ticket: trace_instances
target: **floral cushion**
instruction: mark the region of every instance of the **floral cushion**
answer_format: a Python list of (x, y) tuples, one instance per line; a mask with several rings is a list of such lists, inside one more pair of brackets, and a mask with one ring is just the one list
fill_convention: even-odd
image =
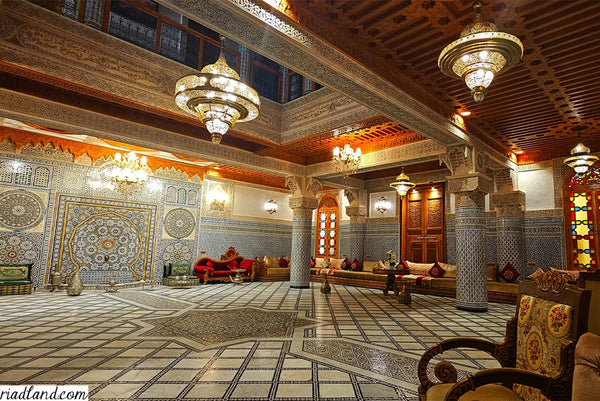
[(354, 259), (350, 266), (350, 270), (355, 271), (362, 271), (362, 267), (360, 263), (357, 259)]
[[(518, 314), (517, 343), (517, 354), (516, 367), (539, 373), (548, 376), (554, 375), (559, 371), (561, 363), (561, 351), (565, 343), (570, 342), (572, 321), (572, 307), (570, 306), (536, 298), (526, 295), (522, 295), (520, 302)], [(525, 401), (547, 400), (539, 390), (527, 386), (515, 385), (515, 392)]]

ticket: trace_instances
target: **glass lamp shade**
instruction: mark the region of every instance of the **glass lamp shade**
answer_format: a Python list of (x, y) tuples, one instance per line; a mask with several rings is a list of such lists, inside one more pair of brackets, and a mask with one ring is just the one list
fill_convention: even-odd
[(578, 144), (570, 151), (571, 157), (565, 159), (564, 163), (574, 169), (577, 174), (582, 174), (586, 172), (599, 158), (597, 156), (590, 154), (590, 149), (581, 142), (581, 138), (579, 138)]
[(460, 38), (446, 46), (442, 51), (438, 59), (438, 65), (442, 72), (451, 77), (462, 79), (470, 89), (474, 100), (478, 102), (482, 101), (487, 93), (487, 89), (495, 77), (515, 65), (523, 55), (523, 45), (518, 38), (510, 34), (498, 31), (496, 25), (482, 19), (480, 13), (481, 1), (474, 1), (474, 7), (476, 14), (474, 21), (461, 32)]
[(401, 198), (405, 196), (408, 192), (411, 189), (416, 185), (410, 181), (408, 176), (404, 172), (404, 170), (402, 170), (401, 174), (396, 177), (396, 181), (390, 184), (390, 187), (394, 188), (398, 194)]

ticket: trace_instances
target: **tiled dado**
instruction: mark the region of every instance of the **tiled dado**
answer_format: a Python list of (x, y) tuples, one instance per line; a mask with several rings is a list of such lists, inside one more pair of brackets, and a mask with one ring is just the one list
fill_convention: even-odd
[[(444, 298), (414, 294), (411, 308), (385, 296), (378, 290), (332, 284), (332, 293), (326, 296), (319, 292), (320, 283), (311, 283), (310, 288), (290, 291), (288, 282), (261, 282), (235, 286), (227, 282), (182, 289), (159, 286), (152, 290), (129, 289), (110, 294), (85, 290), (80, 297), (69, 297), (63, 292), (45, 292), (0, 298), (3, 319), (0, 323), (0, 384), (75, 384), (89, 386), (91, 400), (185, 400), (189, 399), (278, 401), (336, 399), (374, 401), (394, 400), (417, 401), (417, 363), (424, 350), (443, 339), (456, 336), (469, 336), (498, 340), (502, 339), (506, 320), (514, 311), (510, 305), (490, 303), (488, 313), (475, 314), (457, 310)], [(445, 357), (456, 364), (460, 376), (496, 364), (482, 352), (455, 351)]]
[(209, 256), (218, 258), (229, 246), (234, 246), (237, 252), (247, 258), (270, 256), (291, 256), (292, 224), (273, 224), (253, 221), (211, 218), (212, 217), (200, 217), (199, 240), (203, 248)]

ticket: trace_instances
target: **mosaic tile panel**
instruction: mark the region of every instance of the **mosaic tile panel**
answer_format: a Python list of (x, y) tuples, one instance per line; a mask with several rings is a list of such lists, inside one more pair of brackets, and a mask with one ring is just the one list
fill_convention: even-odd
[(188, 263), (192, 264), (196, 261), (193, 257), (193, 241), (163, 241), (164, 250), (162, 248), (161, 254), (162, 264), (169, 263)]
[(247, 258), (270, 256), (291, 256), (292, 238), (292, 225), (282, 224), (273, 224), (260, 222), (207, 217), (202, 217), (198, 228), (199, 232), (198, 241), (198, 256), (200, 250), (205, 250), (208, 256), (219, 258), (229, 246), (235, 247), (239, 254)]
[(526, 265), (524, 258), (523, 237), (523, 219), (520, 217), (497, 217), (497, 263), (500, 269), (509, 263), (523, 276)]
[(351, 252), (351, 233), (349, 224), (340, 224), (338, 234), (339, 238), (338, 243), (338, 257), (341, 258), (345, 255), (350, 256)]
[(42, 237), (42, 233), (27, 233), (14, 231), (12, 232), (0, 232), (0, 265), (6, 265), (27, 264), (32, 263), (31, 279), (34, 284), (33, 287), (37, 288), (38, 284), (41, 256), (41, 250), (40, 246)]
[(59, 194), (57, 205), (56, 219), (57, 223), (53, 235), (52, 263), (60, 267), (61, 271), (72, 272), (79, 270), (84, 283), (105, 283), (112, 277), (118, 282), (129, 282), (147, 279), (152, 276), (155, 239), (155, 232), (157, 205), (130, 201), (124, 201)]
[(486, 252), (487, 262), (497, 263), (498, 259), (497, 228), (497, 222), (495, 217), (486, 217)]
[[(566, 269), (565, 252), (565, 243), (564, 224), (562, 216), (552, 217), (526, 218), (523, 221), (524, 255), (527, 262), (531, 261), (535, 262), (537, 266), (545, 269), (550, 267), (554, 267), (560, 269)], [(531, 274), (536, 268), (525, 267), (525, 275)]]
[(487, 260), (485, 253), (486, 246), (485, 241), (485, 216), (483, 207), (475, 206), (456, 207), (456, 262), (457, 266), (456, 301), (457, 308), (465, 310), (478, 311), (483, 311), (487, 310), (486, 266)]
[(352, 261), (355, 259), (362, 262), (364, 259), (364, 242), (365, 224), (349, 224), (349, 247), (348, 258)]
[(397, 221), (392, 223), (376, 223), (367, 224), (365, 229), (364, 246), (364, 256), (370, 260), (384, 260), (388, 251), (391, 250), (398, 252), (398, 225)]
[(163, 227), (167, 234), (171, 237), (180, 239), (189, 237), (193, 234), (195, 226), (195, 219), (194, 215), (190, 210), (182, 208), (175, 208), (177, 209), (172, 209), (167, 212), (164, 218)]
[(0, 226), (6, 229), (15, 230), (26, 230), (39, 224), (44, 217), (45, 206), (43, 201), (34, 193), (22, 190), (14, 190), (0, 193)]

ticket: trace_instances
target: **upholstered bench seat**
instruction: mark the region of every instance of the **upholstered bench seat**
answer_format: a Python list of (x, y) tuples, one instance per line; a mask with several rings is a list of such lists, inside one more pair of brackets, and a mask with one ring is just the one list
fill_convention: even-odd
[(4, 265), (0, 266), (0, 295), (7, 295), (32, 294), (32, 282), (30, 277), (32, 264), (26, 264), (22, 265)]

